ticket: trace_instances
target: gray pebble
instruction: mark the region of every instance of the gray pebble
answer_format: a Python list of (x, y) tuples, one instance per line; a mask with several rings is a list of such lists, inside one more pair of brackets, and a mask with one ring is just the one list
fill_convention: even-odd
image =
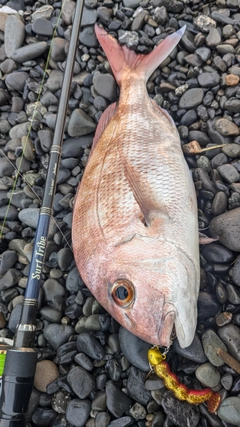
[(221, 366), (224, 364), (223, 360), (217, 355), (217, 351), (219, 347), (220, 348), (227, 352), (227, 348), (223, 342), (214, 331), (209, 329), (202, 334), (202, 342), (204, 350), (204, 351), (209, 361), (216, 367)]
[(52, 278), (48, 278), (44, 283), (42, 288), (44, 293), (44, 297), (46, 301), (51, 306), (56, 309), (61, 310), (63, 307), (65, 294), (65, 290), (63, 286), (56, 280)]
[(228, 144), (222, 148), (222, 153), (226, 154), (227, 156), (231, 158), (235, 158), (240, 157), (240, 144), (230, 143)]
[(213, 48), (220, 44), (221, 40), (221, 36), (219, 32), (216, 28), (211, 28), (206, 38), (206, 43), (208, 47)]
[(149, 365), (147, 359), (147, 353), (151, 346), (151, 345), (140, 339), (131, 333), (126, 329), (120, 326), (119, 333), (119, 340), (121, 349), (126, 358), (129, 360), (131, 364), (142, 370), (147, 372), (149, 369)]
[(129, 410), (132, 404), (130, 397), (126, 394), (119, 388), (117, 386), (114, 382), (110, 381), (108, 381), (106, 385), (106, 402), (108, 410), (112, 413), (112, 415), (116, 417), (117, 418), (121, 417), (125, 412)]
[(65, 50), (67, 42), (66, 40), (59, 37), (55, 37), (53, 40), (51, 54), (51, 58), (53, 61), (60, 62), (65, 61), (66, 57), (66, 53)]
[(219, 418), (228, 423), (230, 423), (234, 425), (239, 426), (240, 414), (240, 397), (236, 397), (232, 396), (233, 397), (229, 397), (224, 400), (223, 401), (220, 406), (217, 413), (218, 413)]
[(96, 127), (96, 123), (81, 109), (75, 109), (72, 113), (69, 120), (68, 127), (68, 133), (70, 137), (76, 137), (86, 135), (91, 133), (94, 132), (94, 131)]
[(202, 254), (205, 259), (206, 260), (211, 263), (221, 263), (219, 264), (226, 263), (231, 263), (234, 259), (234, 254), (228, 249), (218, 243), (213, 242), (205, 246), (202, 250)]
[(212, 212), (214, 216), (220, 215), (221, 214), (226, 210), (227, 206), (227, 197), (225, 193), (221, 191), (219, 191), (215, 196), (213, 200), (212, 207)]
[(20, 322), (21, 315), (22, 311), (22, 304), (18, 304), (12, 311), (8, 322), (8, 326), (11, 332), (12, 331), (14, 334), (16, 331), (16, 329), (18, 325)]
[(75, 357), (74, 359), (76, 363), (86, 370), (88, 371), (92, 371), (93, 367), (94, 366), (92, 361), (90, 357), (83, 353), (78, 353)]
[(54, 8), (50, 5), (44, 5), (33, 12), (32, 16), (32, 20), (34, 21), (41, 18), (48, 19), (50, 19), (54, 10)]
[(56, 350), (63, 344), (67, 342), (70, 337), (74, 334), (74, 330), (72, 326), (68, 325), (60, 325), (52, 323), (47, 326), (44, 330), (44, 335), (47, 340), (52, 347)]
[(200, 74), (199, 73), (198, 79), (198, 83), (199, 81), (200, 86), (205, 87), (212, 87), (218, 85), (218, 84), (220, 80), (220, 76), (216, 73), (212, 73), (204, 72)]
[(168, 416), (171, 421), (176, 425), (180, 427), (187, 427), (185, 426), (197, 427), (200, 419), (200, 415), (198, 407), (196, 405), (192, 405), (188, 403), (177, 400), (170, 391), (166, 391), (163, 396), (162, 401), (162, 405), (165, 412)]
[(91, 408), (91, 404), (89, 400), (85, 399), (86, 400), (77, 399), (73, 399), (68, 403), (66, 411), (66, 420), (72, 425), (76, 427), (83, 427), (85, 424), (89, 416)]
[[(0, 64), (0, 68), (4, 74), (8, 74), (14, 71), (15, 69), (16, 71), (17, 66), (15, 62), (11, 59), (7, 59)], [(7, 102), (7, 97), (6, 100)]]
[(103, 97), (112, 102), (116, 100), (116, 84), (115, 80), (111, 74), (102, 74), (98, 72), (95, 72), (93, 79), (93, 85), (95, 90), (97, 94)]
[(239, 327), (233, 324), (228, 324), (218, 329), (218, 334), (227, 347), (230, 354), (234, 357), (239, 361), (240, 361), (240, 331)]
[[(0, 207), (0, 220), (2, 220), (6, 218), (6, 213), (9, 221), (13, 221), (17, 220), (18, 216), (18, 212), (16, 208), (15, 207), (10, 205), (8, 208), (8, 206), (4, 206)], [(0, 169), (1, 171), (1, 167), (0, 165)]]
[(21, 221), (30, 227), (34, 228), (35, 230), (37, 227), (37, 226), (39, 215), (39, 209), (37, 208), (26, 208), (28, 209), (23, 209), (19, 212), (18, 216), (20, 220)]
[(240, 289), (231, 284), (230, 284), (226, 286), (226, 288), (228, 295), (228, 301), (233, 304), (235, 305), (239, 305), (240, 303)]
[(87, 332), (82, 332), (84, 333), (79, 334), (77, 338), (77, 347), (78, 351), (83, 352), (89, 356), (93, 359), (100, 360), (102, 360), (105, 354), (104, 348), (102, 346), (99, 342), (94, 336)]
[(139, 420), (143, 419), (142, 420), (146, 418), (147, 412), (145, 408), (140, 404), (137, 401), (131, 408), (129, 412), (129, 413), (134, 419)]
[(240, 254), (236, 259), (232, 269), (231, 272), (232, 279), (235, 284), (239, 286), (240, 286)]
[(126, 417), (121, 417), (117, 419), (116, 419), (110, 423), (108, 427), (124, 427), (131, 426), (133, 424), (133, 420), (132, 417), (128, 416), (124, 416)]
[(198, 380), (205, 386), (212, 388), (216, 387), (219, 384), (220, 380), (220, 374), (216, 367), (215, 367), (210, 363), (206, 363), (200, 366), (199, 366), (195, 372), (195, 374)]
[(74, 393), (81, 399), (85, 399), (95, 388), (95, 378), (82, 368), (80, 367), (73, 367), (68, 374), (67, 379)]
[(96, 417), (95, 419), (95, 423), (96, 427), (107, 427), (111, 425), (110, 422), (110, 415), (106, 412), (99, 412)]
[(44, 42), (38, 42), (27, 45), (16, 50), (15, 51), (12, 55), (12, 59), (18, 63), (22, 63), (36, 58), (40, 56), (46, 51), (48, 47), (47, 43), (43, 41)]
[(22, 46), (25, 36), (25, 27), (23, 22), (19, 15), (15, 14), (17, 15), (9, 15), (6, 21), (5, 27), (4, 40), (4, 45), (6, 54), (8, 58), (12, 58), (14, 52)]
[(5, 250), (0, 256), (0, 275), (4, 275), (10, 268), (14, 266), (14, 265), (17, 261), (18, 258), (15, 250)]
[(196, 107), (201, 104), (204, 94), (203, 90), (199, 88), (194, 88), (186, 91), (181, 97), (179, 103), (179, 108), (187, 109), (191, 109)]
[(236, 98), (232, 98), (228, 100), (227, 100), (224, 105), (224, 108), (230, 112), (235, 113), (239, 113), (240, 111), (240, 100)]
[(240, 208), (235, 208), (218, 216), (214, 218), (210, 221), (210, 228), (209, 228), (211, 236), (219, 238), (219, 242), (231, 250), (238, 252), (240, 251), (240, 235), (239, 222)]
[(62, 317), (62, 313), (61, 311), (48, 306), (44, 306), (40, 311), (41, 315), (48, 321), (54, 323), (60, 323)]
[(145, 387), (146, 373), (138, 369), (133, 366), (131, 366), (128, 373), (127, 386), (127, 388), (128, 394), (131, 398), (144, 406), (148, 404), (151, 399), (151, 394)]
[(53, 33), (53, 29), (52, 25), (50, 21), (44, 18), (38, 18), (33, 21), (32, 30), (35, 34), (42, 36), (51, 37)]
[(191, 345), (185, 348), (180, 347), (180, 346), (177, 339), (174, 340), (173, 347), (176, 352), (180, 355), (188, 359), (198, 363), (203, 363), (207, 360), (205, 355), (204, 354), (201, 342), (197, 334), (195, 334), (193, 341)]
[(92, 26), (86, 26), (80, 33), (79, 39), (81, 43), (88, 47), (96, 47), (98, 46), (98, 42), (95, 34), (94, 27)]

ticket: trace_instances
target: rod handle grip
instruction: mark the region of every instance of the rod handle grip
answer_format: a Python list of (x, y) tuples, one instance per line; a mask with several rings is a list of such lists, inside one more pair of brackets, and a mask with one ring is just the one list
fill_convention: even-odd
[(31, 395), (37, 359), (37, 353), (31, 348), (23, 348), (11, 347), (7, 352), (2, 380), (2, 384), (0, 402), (0, 427), (26, 427), (26, 423), (25, 416), (28, 408), (29, 400)]

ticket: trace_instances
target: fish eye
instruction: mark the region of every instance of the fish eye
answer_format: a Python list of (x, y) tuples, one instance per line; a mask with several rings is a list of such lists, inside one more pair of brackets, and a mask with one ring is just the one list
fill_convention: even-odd
[(134, 295), (134, 288), (132, 283), (126, 279), (119, 279), (114, 282), (111, 293), (114, 300), (117, 305), (121, 307), (126, 307), (133, 301)]

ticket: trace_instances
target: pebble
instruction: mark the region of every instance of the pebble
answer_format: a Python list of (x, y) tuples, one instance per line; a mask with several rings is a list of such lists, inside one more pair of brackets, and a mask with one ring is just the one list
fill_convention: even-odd
[(237, 426), (239, 425), (240, 413), (240, 397), (236, 397), (232, 396), (225, 399), (224, 399), (219, 408), (217, 413), (218, 413), (219, 418), (228, 423), (230, 423)]
[(38, 426), (46, 427), (53, 421), (56, 416), (56, 412), (51, 409), (38, 407), (34, 412), (32, 416), (32, 420), (35, 425), (40, 425)]
[(7, 19), (5, 24), (4, 41), (4, 46), (5, 52), (8, 58), (12, 58), (14, 52), (22, 46), (25, 36), (25, 27), (23, 22), (19, 15), (9, 15)]
[(220, 374), (216, 367), (215, 367), (210, 363), (207, 362), (197, 368), (195, 374), (197, 378), (204, 386), (212, 388), (216, 387), (219, 384), (220, 380)]
[(194, 88), (186, 91), (181, 97), (179, 103), (179, 108), (186, 109), (191, 109), (195, 108), (199, 105), (200, 105), (203, 99), (204, 93), (202, 89), (198, 88)]
[(22, 63), (36, 58), (40, 56), (47, 50), (48, 46), (46, 42), (42, 41), (43, 42), (38, 42), (27, 45), (17, 49), (15, 51), (12, 55), (12, 59), (18, 63)]
[(191, 426), (192, 427), (197, 427), (200, 419), (200, 414), (197, 406), (189, 404), (190, 403), (180, 401), (176, 399), (170, 391), (166, 391), (163, 396), (162, 401), (162, 405), (165, 412), (168, 416), (172, 423), (181, 427)]
[(94, 75), (93, 80), (93, 86), (97, 94), (102, 97), (107, 99), (108, 101), (113, 102), (116, 100), (116, 83), (112, 75), (110, 74), (102, 74), (98, 72), (97, 71)]
[(129, 369), (128, 375), (127, 386), (128, 395), (133, 399), (145, 406), (148, 404), (151, 399), (151, 395), (150, 391), (146, 390), (145, 386), (146, 374), (139, 369), (138, 369), (133, 366), (132, 365)]
[(49, 384), (60, 376), (59, 371), (55, 363), (49, 360), (42, 360), (38, 362), (37, 362), (35, 374), (34, 379), (34, 387), (38, 390), (42, 392), (46, 392), (48, 384)]
[(173, 347), (176, 352), (177, 353), (185, 358), (198, 363), (203, 363), (207, 360), (205, 355), (204, 354), (201, 342), (198, 336), (198, 335), (195, 334), (193, 341), (191, 345), (185, 348), (180, 347), (180, 346), (177, 339), (174, 340)]
[(239, 135), (240, 132), (238, 126), (229, 120), (223, 118), (219, 118), (221, 119), (216, 120), (215, 124), (216, 128), (216, 130), (225, 136), (231, 136), (231, 135), (235, 136)]
[(227, 347), (230, 354), (234, 357), (239, 361), (240, 361), (240, 331), (239, 327), (233, 324), (228, 324), (218, 329), (218, 334), (219, 336)]
[(99, 412), (96, 417), (95, 420), (96, 427), (108, 427), (110, 424), (110, 415), (106, 412)]
[(147, 353), (151, 346), (151, 345), (140, 339), (131, 333), (126, 329), (120, 326), (119, 333), (119, 337), (120, 347), (122, 352), (132, 365), (144, 371), (148, 372), (149, 366), (147, 359)]
[(78, 351), (82, 352), (89, 356), (93, 359), (100, 360), (102, 360), (105, 354), (104, 348), (94, 336), (87, 332), (82, 332), (84, 333), (79, 334), (77, 338), (77, 347)]
[(238, 286), (240, 286), (240, 254), (236, 259), (232, 269), (231, 272), (232, 279), (234, 283)]
[(53, 29), (52, 25), (50, 21), (44, 18), (38, 18), (33, 21), (32, 30), (34, 33), (40, 36), (51, 37), (53, 33)]
[(62, 390), (55, 393), (54, 394), (51, 400), (51, 405), (53, 410), (59, 414), (65, 414), (66, 412), (67, 407), (69, 400), (70, 402), (71, 396), (66, 391)]
[(96, 128), (96, 124), (84, 111), (80, 109), (77, 109), (72, 112), (68, 125), (68, 133), (70, 137), (76, 137), (86, 135), (91, 133), (94, 132), (95, 128)]
[(240, 212), (240, 208), (236, 208), (222, 214), (214, 218), (210, 221), (210, 225), (209, 229), (211, 236), (219, 239), (219, 242), (227, 248), (234, 251), (239, 252), (240, 250), (240, 230), (238, 226), (239, 222), (238, 223)]
[(216, 73), (212, 73), (204, 72), (198, 75), (198, 81), (201, 87), (207, 87), (205, 88), (212, 87), (218, 85), (220, 78), (220, 76)]
[(67, 379), (74, 393), (81, 399), (85, 399), (95, 388), (95, 382), (94, 377), (90, 374), (84, 369), (80, 367), (73, 367), (68, 374)]
[(68, 403), (66, 411), (66, 418), (67, 422), (76, 427), (83, 427), (85, 424), (90, 414), (91, 409), (91, 405), (90, 401), (86, 399), (83, 400), (75, 398), (77, 399), (73, 399)]
[(125, 412), (129, 410), (132, 405), (132, 401), (131, 401), (130, 397), (117, 387), (117, 385), (112, 381), (108, 381), (106, 385), (106, 400), (107, 408), (111, 414), (117, 418), (121, 417)]
[(204, 350), (204, 352), (211, 364), (217, 367), (222, 366), (224, 363), (222, 359), (217, 355), (217, 351), (219, 347), (220, 348), (227, 352), (227, 348), (223, 342), (213, 330), (210, 329), (205, 331), (202, 335), (202, 342)]
[(36, 229), (37, 227), (39, 215), (39, 209), (37, 208), (26, 208), (28, 209), (23, 209), (19, 212), (18, 216), (20, 220), (28, 226), (33, 228)]
[(52, 347), (57, 351), (58, 347), (68, 341), (69, 338), (74, 334), (74, 330), (72, 326), (68, 325), (61, 325), (52, 323), (47, 326), (44, 330), (44, 335), (47, 340)]
[(17, 254), (15, 250), (7, 250), (1, 254), (0, 257), (0, 275), (4, 275), (11, 267), (13, 267), (17, 260)]

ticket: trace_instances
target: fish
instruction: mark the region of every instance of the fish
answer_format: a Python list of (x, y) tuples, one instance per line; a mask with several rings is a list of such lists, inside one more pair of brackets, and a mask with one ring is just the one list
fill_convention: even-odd
[(76, 264), (83, 281), (100, 304), (124, 327), (141, 339), (149, 343), (166, 347), (170, 346), (173, 333), (177, 336), (180, 346), (184, 348), (190, 345), (194, 337), (197, 317), (197, 300), (199, 289), (199, 248), (196, 194), (191, 174), (182, 152), (179, 135), (173, 120), (166, 110), (160, 107), (148, 95), (146, 84), (150, 76), (171, 52), (178, 43), (184, 32), (183, 28), (168, 36), (148, 55), (138, 54), (119, 43), (103, 29), (95, 24), (95, 32), (101, 46), (105, 53), (120, 89), (119, 99), (106, 109), (99, 120), (88, 161), (78, 189), (74, 204), (72, 230), (73, 251)]

